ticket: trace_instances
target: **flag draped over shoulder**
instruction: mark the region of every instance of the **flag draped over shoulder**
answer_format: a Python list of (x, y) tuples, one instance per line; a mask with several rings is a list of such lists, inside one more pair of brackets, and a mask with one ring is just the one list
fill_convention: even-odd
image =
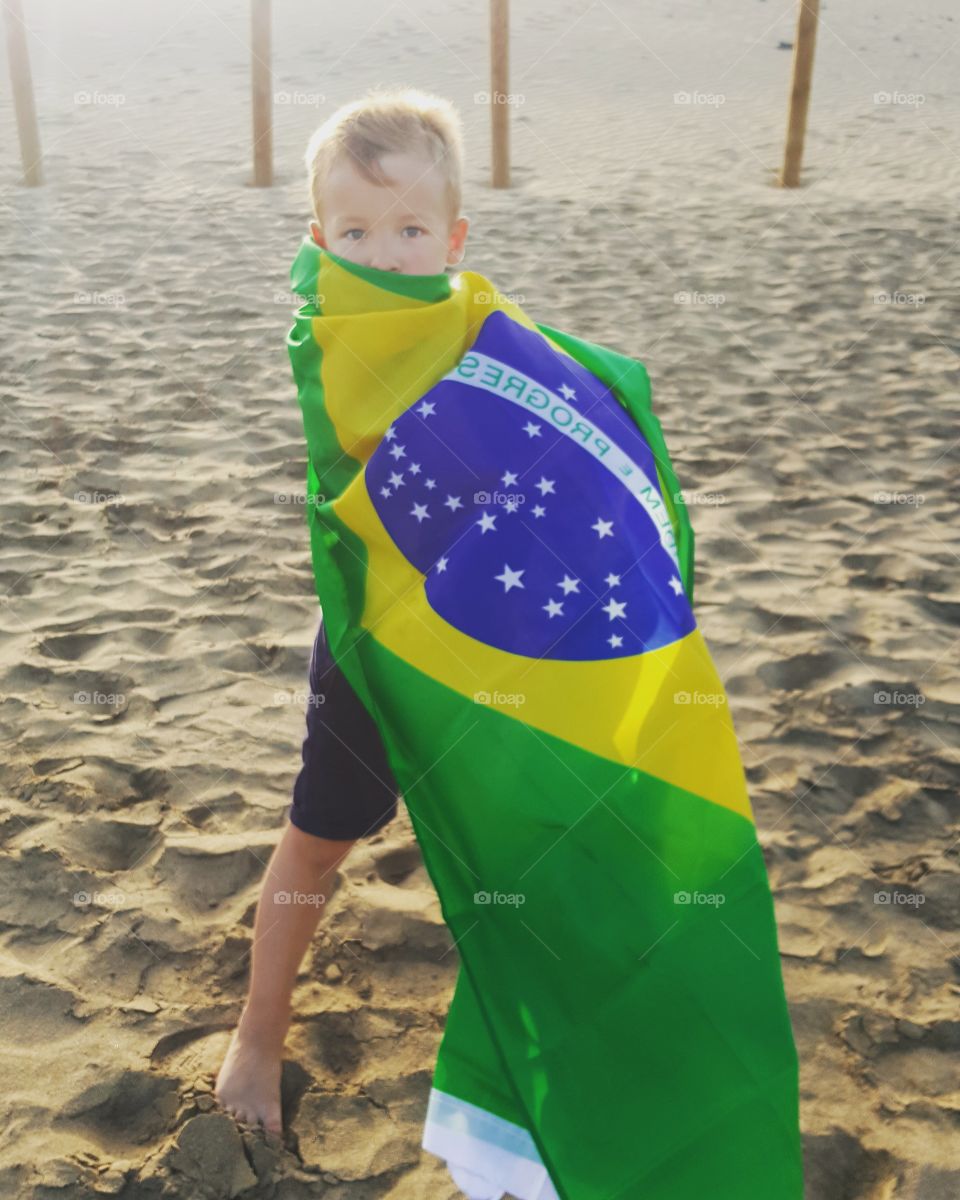
[(292, 268), (293, 290), (305, 299), (287, 338), (308, 445), (307, 510), (316, 583), (332, 654), (378, 725), (461, 963), (430, 1092), (423, 1139), (469, 1196), (552, 1200), (802, 1200), (797, 1061), (782, 980), (772, 899), (724, 690), (693, 614), (693, 535), (640, 362), (533, 321), (479, 273), (404, 275), (355, 265), (305, 238)]

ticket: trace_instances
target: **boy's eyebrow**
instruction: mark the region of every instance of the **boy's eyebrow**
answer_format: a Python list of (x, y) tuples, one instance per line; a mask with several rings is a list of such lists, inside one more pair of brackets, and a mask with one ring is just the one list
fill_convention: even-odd
[[(367, 218), (352, 216), (338, 216), (336, 219), (338, 223), (345, 222), (360, 223), (364, 223)], [(410, 220), (419, 221), (422, 219), (413, 213), (403, 213), (396, 218), (399, 220)]]

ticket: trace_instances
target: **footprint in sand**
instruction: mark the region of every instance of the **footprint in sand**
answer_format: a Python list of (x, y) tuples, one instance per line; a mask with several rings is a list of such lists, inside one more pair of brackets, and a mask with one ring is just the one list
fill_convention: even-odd
[(179, 1087), (177, 1081), (152, 1072), (129, 1069), (116, 1070), (105, 1074), (98, 1068), (98, 1079), (64, 1102), (61, 1112), (55, 1120), (55, 1125), (79, 1127), (103, 1146), (118, 1151), (127, 1146), (135, 1146), (159, 1139), (171, 1132), (179, 1104)]
[(827, 651), (802, 653), (776, 662), (763, 663), (757, 670), (757, 674), (766, 686), (787, 691), (808, 691), (814, 688), (822, 689), (831, 675), (849, 665), (850, 657), (848, 652)]
[(210, 909), (231, 898), (242, 899), (244, 891), (261, 879), (273, 849), (273, 842), (265, 836), (251, 845), (248, 835), (200, 835), (193, 833), (185, 837), (168, 836), (164, 850), (154, 869), (156, 879), (183, 906), (198, 910)]
[(389, 851), (376, 857), (374, 864), (377, 876), (385, 883), (398, 887), (407, 887), (411, 886), (422, 887), (425, 880), (412, 878), (419, 868), (425, 874), (421, 853), (417, 845)]
[(44, 657), (70, 662), (81, 660), (96, 650), (108, 635), (103, 633), (99, 634), (68, 633), (63, 635), (48, 636), (40, 643), (38, 650)]
[(94, 817), (87, 820), (80, 819), (65, 829), (59, 839), (60, 848), (68, 853), (70, 861), (83, 867), (108, 871), (123, 871), (131, 869), (147, 857), (162, 839), (156, 822), (140, 823)]
[(804, 1157), (805, 1195), (812, 1197), (835, 1197), (840, 1200), (894, 1200), (900, 1176), (895, 1158), (886, 1151), (868, 1151), (859, 1139), (839, 1129), (823, 1135), (804, 1134)]

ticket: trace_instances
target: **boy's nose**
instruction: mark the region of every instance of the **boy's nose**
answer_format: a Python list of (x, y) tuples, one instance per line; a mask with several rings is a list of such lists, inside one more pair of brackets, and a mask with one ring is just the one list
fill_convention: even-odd
[(369, 265), (375, 269), (387, 271), (401, 271), (401, 264), (394, 249), (388, 243), (372, 244), (370, 250)]

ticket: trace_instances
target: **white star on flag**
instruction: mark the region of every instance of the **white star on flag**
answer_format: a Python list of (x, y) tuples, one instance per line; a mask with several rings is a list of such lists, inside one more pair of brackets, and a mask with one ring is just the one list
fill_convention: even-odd
[(546, 511), (544, 507), (538, 504), (533, 507), (531, 511), (535, 517), (539, 518), (545, 516)]
[(565, 383), (559, 388), (559, 390), (564, 399), (569, 401), (575, 399), (576, 395), (575, 390)]
[(611, 620), (624, 617), (625, 613), (626, 602), (615, 601), (612, 597), (605, 606), (601, 610), (608, 613), (608, 618)]
[(411, 510), (411, 515), (415, 516), (419, 523), (422, 523), (423, 519), (429, 518), (429, 514), (427, 510), (427, 506), (423, 504), (414, 503), (413, 508)]
[(555, 481), (546, 479), (543, 475), (541, 478), (535, 485), (540, 491), (542, 495), (546, 495), (548, 493), (555, 493), (554, 484)]
[(397, 487), (401, 486), (404, 482), (403, 476), (395, 471), (389, 476), (390, 483)]
[(389, 487), (384, 486), (380, 488), (380, 494), (386, 498), (390, 497), (392, 493)]
[(675, 575), (670, 579), (669, 584), (675, 594), (679, 596), (683, 593), (683, 586), (680, 580)]
[(392, 423), (386, 430), (384, 435), (387, 441), (392, 440), (396, 436), (395, 429), (394, 425)]
[(601, 539), (605, 536), (612, 536), (612, 522), (603, 520), (598, 517), (597, 521), (590, 527), (597, 531), (598, 535)]
[(429, 478), (424, 481), (424, 485), (427, 489), (432, 490), (436, 487), (436, 482), (433, 478)]
[(529, 437), (541, 436), (541, 426), (533, 422), (528, 421), (523, 428)]
[(447, 566), (447, 558), (443, 556), (437, 560), (436, 567), (437, 572), (441, 573), (445, 571)]
[(495, 528), (495, 517), (489, 515), (488, 513), (484, 512), (481, 518), (476, 522), (481, 528), (482, 533)]
[(505, 563), (503, 572), (499, 575), (493, 578), (504, 583), (505, 592), (507, 592), (513, 587), (518, 587), (522, 588), (525, 586), (522, 582), (520, 578), (525, 569), (513, 570)]
[(518, 477), (516, 473), (506, 470), (501, 478), (502, 482), (505, 487), (517, 483)]
[(507, 513), (513, 513), (518, 509), (519, 505), (518, 501), (512, 497), (505, 501), (504, 508)]
[(579, 591), (579, 579), (570, 577), (565, 573), (563, 580), (559, 582), (557, 586), (561, 587), (565, 594)]
[(551, 618), (557, 615), (562, 615), (563, 607), (562, 602), (560, 602), (550, 599), (546, 605), (542, 606)]
[(396, 460), (405, 455), (405, 449), (400, 443), (392, 446), (389, 452)]
[(425, 417), (433, 414), (435, 410), (435, 405), (431, 402), (424, 400), (417, 408), (417, 410), (421, 415)]
[(621, 576), (611, 572), (605, 578), (605, 582), (610, 589), (621, 585)]
[(618, 648), (622, 646), (623, 642), (623, 638), (619, 635), (611, 635), (607, 640), (609, 645), (613, 648)]
[(456, 497), (448, 495), (444, 503), (446, 507), (450, 508), (452, 512), (455, 511), (459, 508), (463, 507), (460, 497)]
[(407, 468), (412, 475), (417, 475), (421, 472), (421, 467), (419, 463), (410, 463)]

